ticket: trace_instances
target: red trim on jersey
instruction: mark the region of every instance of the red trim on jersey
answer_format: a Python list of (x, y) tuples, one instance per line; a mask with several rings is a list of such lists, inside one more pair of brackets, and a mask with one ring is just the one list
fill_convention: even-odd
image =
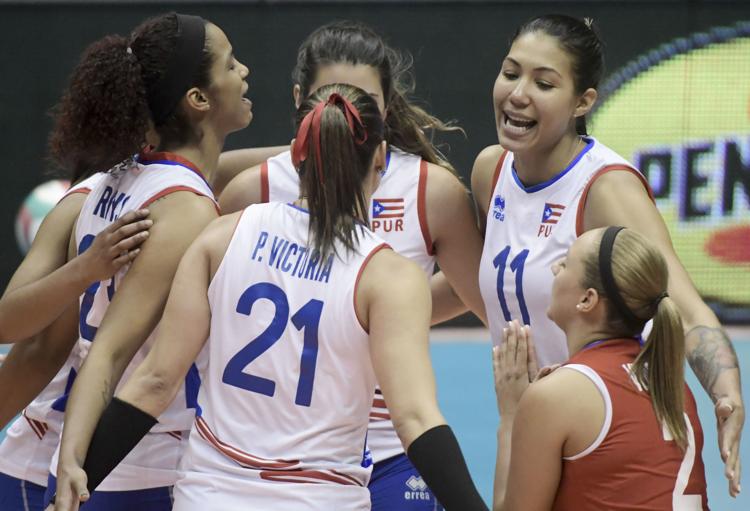
[(87, 194), (91, 192), (91, 188), (85, 187), (81, 187), (79, 188), (74, 188), (67, 191), (63, 198), (69, 195), (77, 193), (83, 193)]
[(205, 197), (211, 200), (218, 214), (221, 214), (219, 206), (213, 198), (206, 194), (188, 186), (178, 185), (163, 189), (159, 192), (145, 201), (139, 208), (144, 208), (151, 204), (157, 200), (175, 192), (182, 191), (188, 191), (200, 196)]
[(177, 439), (177, 440), (181, 440), (182, 439), (182, 435), (181, 432), (177, 431), (170, 431), (166, 433), (168, 434), (168, 435), (173, 437)]
[(39, 439), (41, 440), (47, 432), (48, 428), (47, 424), (43, 422), (33, 419), (29, 418), (26, 414), (25, 409), (22, 415), (26, 420), (31, 428)]
[(585, 206), (590, 189), (597, 178), (611, 171), (627, 171), (632, 173), (640, 179), (646, 190), (650, 199), (654, 202), (654, 198), (653, 193), (646, 179), (640, 172), (633, 168), (622, 164), (615, 164), (605, 166), (596, 171), (586, 185), (582, 193), (578, 206), (576, 216), (576, 236), (583, 234), (583, 219)]
[(389, 413), (385, 413), (375, 412), (371, 411), (369, 415), (370, 418), (374, 418), (379, 419), (388, 420), (392, 419)]
[(269, 189), (268, 166), (268, 162), (266, 161), (261, 164), (260, 170), (261, 192), (261, 202), (265, 203), (269, 202), (270, 193)]
[(290, 471), (262, 471), (259, 476), (265, 480), (281, 482), (288, 482), (318, 484), (329, 482), (345, 485), (364, 486), (361, 482), (350, 476), (334, 470), (300, 470)]
[(492, 199), (496, 185), (499, 180), (503, 165), (508, 152), (507, 150), (504, 150), (499, 159), (493, 174), (492, 182), (490, 190), (490, 199), (487, 208), (488, 213), (492, 205)]
[(205, 177), (195, 164), (188, 160), (174, 153), (166, 152), (142, 152), (138, 157), (138, 162), (146, 164), (162, 160), (167, 160), (181, 165), (195, 172), (205, 180)]
[(245, 467), (259, 469), (288, 469), (300, 464), (300, 460), (268, 459), (255, 456), (223, 442), (216, 437), (202, 417), (197, 417), (195, 422), (197, 430), (201, 437), (212, 445), (223, 454)]
[(380, 398), (375, 398), (372, 403), (372, 407), (387, 408), (387, 406), (384, 399)]
[(434, 245), (429, 230), (426, 209), (426, 188), (427, 180), (428, 162), (424, 160), (421, 160), (420, 165), (420, 171), (418, 183), (418, 187), (417, 208), (420, 227), (425, 244), (427, 254), (432, 256), (435, 254)]
[(91, 192), (91, 189), (87, 187), (82, 187), (78, 188), (74, 188), (67, 191), (65, 193), (59, 200), (56, 205), (58, 205), (65, 199), (71, 195), (79, 193), (88, 194)]
[(369, 334), (369, 330), (365, 327), (362, 321), (357, 312), (357, 292), (360, 279), (364, 270), (366, 266), (369, 262), (373, 255), (378, 252), (382, 249), (386, 248), (390, 249), (391, 247), (386, 243), (382, 243), (374, 248), (368, 255), (363, 262), (356, 277), (353, 295), (353, 302), (355, 315), (363, 330)]

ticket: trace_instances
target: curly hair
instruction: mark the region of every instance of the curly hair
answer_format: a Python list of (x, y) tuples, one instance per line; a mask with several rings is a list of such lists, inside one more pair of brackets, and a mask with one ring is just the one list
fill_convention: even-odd
[[(72, 74), (67, 88), (52, 111), (54, 126), (50, 135), (48, 145), (50, 159), (70, 173), (71, 182), (76, 182), (97, 172), (107, 170), (138, 153), (144, 148), (152, 117), (148, 102), (148, 91), (161, 79), (168, 61), (176, 46), (178, 34), (177, 13), (169, 13), (146, 20), (138, 26), (128, 38), (117, 35), (109, 35), (92, 44), (85, 50)], [(160, 138), (160, 149), (166, 150), (186, 143), (198, 136), (182, 110), (178, 106), (164, 122), (154, 128)], [(204, 46), (200, 66), (191, 86), (204, 87), (210, 83), (211, 54), (209, 47)]]

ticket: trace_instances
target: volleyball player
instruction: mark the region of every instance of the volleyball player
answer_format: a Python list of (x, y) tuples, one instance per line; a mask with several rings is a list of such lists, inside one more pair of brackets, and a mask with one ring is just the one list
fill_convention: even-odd
[[(437, 261), (442, 271), (433, 281), (433, 323), (448, 319), (465, 310), (462, 300), (484, 321), (483, 306), (476, 279), (481, 248), (481, 240), (466, 192), (450, 166), (431, 144), (423, 129), (442, 131), (448, 129), (443, 123), (408, 101), (404, 82), (410, 63), (390, 47), (371, 29), (359, 23), (343, 21), (325, 25), (315, 30), (300, 46), (292, 76), (295, 83), (293, 93), (297, 105), (322, 85), (334, 83), (349, 83), (366, 90), (376, 101), (385, 118), (388, 159), (379, 185), (368, 207), (372, 229), (396, 251), (417, 263), (431, 277)], [(368, 440), (374, 464), (370, 486), (373, 510), (412, 509), (434, 509), (436, 503), (428, 489), (413, 491), (406, 485), (409, 480), (420, 483), (418, 474), (410, 464), (391, 422), (390, 413), (378, 389), (374, 398)], [(238, 175), (226, 188), (220, 198), (223, 213), (236, 211), (250, 204), (272, 201), (291, 201), (300, 196), (299, 180), (288, 151)], [(242, 153), (234, 152), (235, 161)], [(461, 301), (454, 296), (454, 288)]]
[[(631, 229), (611, 227), (587, 231), (571, 245), (567, 255), (552, 266), (553, 280), (548, 316), (564, 331), (571, 357), (561, 368), (529, 387), (527, 352), (534, 327), (523, 327), (515, 320), (504, 328), (504, 343), (495, 349), (495, 378), (502, 421), (499, 433), (494, 510), (540, 510), (693, 510), (708, 509), (704, 468), (701, 457), (703, 437), (694, 399), (684, 380), (684, 336), (678, 308), (667, 292), (668, 274), (666, 261), (655, 245)], [(640, 336), (646, 321), (653, 318), (653, 328), (642, 346)]]
[[(135, 262), (109, 280), (90, 287), (81, 299), (79, 346), (85, 359), (67, 403), (59, 466), (62, 486), (68, 481), (66, 467), (76, 464), (87, 448), (93, 428), (120, 378), (142, 360), (150, 345), (149, 338), (158, 323), (180, 256), (205, 225), (217, 215), (216, 204), (206, 178), (212, 174), (226, 135), (249, 124), (252, 107), (246, 98), (248, 69), (234, 58), (230, 43), (220, 28), (198, 17), (172, 13), (146, 20), (128, 37), (108, 36), (90, 46), (73, 74), (69, 90), (62, 99), (55, 129), (59, 136), (58, 155), (73, 167), (93, 154), (107, 162), (102, 168), (115, 166), (90, 193), (83, 206), (75, 231), (75, 249), (83, 250), (96, 233), (106, 228), (117, 216), (148, 205), (154, 225)], [(181, 432), (188, 430), (193, 419), (191, 384), (182, 397), (162, 417), (162, 425), (154, 430), (91, 498), (87, 509), (114, 509), (171, 510), (171, 492), (183, 446)], [(141, 148), (149, 125), (153, 125), (160, 141), (156, 151), (130, 157)], [(51, 477), (48, 492), (54, 491), (55, 480)], [(90, 83), (104, 84), (91, 90)]]
[(137, 255), (137, 246), (146, 239), (151, 221), (144, 218), (146, 211), (134, 211), (123, 216), (97, 237), (88, 251), (66, 263), (70, 238), (78, 213), (87, 193), (101, 177), (99, 173), (73, 172), (71, 182), (75, 183), (43, 221), (27, 255), (13, 276), (0, 303), (0, 326), (5, 341), (24, 340), (15, 344), (0, 367), (0, 388), (7, 389), (0, 397), (0, 428), (16, 417), (0, 444), (0, 509), (11, 511), (42, 511), (50, 461), (57, 445), (62, 425), (62, 401), (78, 355), (73, 348), (78, 337), (78, 297), (91, 283), (110, 276)]
[(644, 234), (663, 253), (670, 271), (669, 291), (680, 311), (685, 331), (686, 353), (692, 368), (715, 403), (719, 426), (720, 450), (732, 495), (739, 491), (739, 443), (744, 414), (736, 353), (713, 312), (704, 304), (673, 249), (666, 226), (654, 204), (646, 179), (631, 164), (586, 133), (585, 118), (597, 99), (597, 87), (603, 71), (602, 43), (589, 23), (568, 16), (550, 15), (533, 19), (519, 28), (496, 80), (493, 93), (499, 145), (488, 147), (477, 157), (472, 174), (472, 189), (485, 222), (485, 241), (480, 270), (480, 284), (495, 345), (502, 341), (502, 327), (513, 318), (531, 326), (535, 332), (540, 365), (563, 362), (568, 356), (564, 334), (545, 314), (550, 298), (550, 265), (562, 256), (578, 235), (601, 226), (622, 225)]
[[(383, 123), (377, 104), (365, 91), (345, 84), (321, 87), (302, 103), (297, 115), (298, 134), (292, 146), (292, 157), (300, 172), (302, 195), (295, 202), (254, 205), (214, 222), (198, 239), (181, 262), (154, 348), (102, 417), (86, 460), (89, 487), (95, 486), (112, 459), (123, 456), (156, 422), (155, 418), (170, 402), (196, 356), (202, 379), (197, 416), (182, 467), (184, 474), (175, 487), (175, 510), (243, 509), (350, 510), (370, 509), (365, 458), (368, 417), (376, 375), (389, 402), (400, 437), (413, 461), (447, 509), (486, 509), (470, 478), (455, 438), (438, 410), (428, 348), (430, 297), (427, 281), (417, 265), (395, 253), (366, 227), (368, 204), (387, 158)], [(86, 480), (79, 468), (73, 494), (84, 491)]]

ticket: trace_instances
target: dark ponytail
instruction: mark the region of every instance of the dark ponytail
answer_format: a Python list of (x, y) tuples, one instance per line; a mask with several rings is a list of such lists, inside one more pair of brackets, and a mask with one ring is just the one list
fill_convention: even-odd
[(622, 229), (616, 236), (609, 259), (617, 292), (628, 310), (623, 313), (618, 310), (617, 300), (602, 282), (601, 265), (607, 262), (600, 260), (601, 239), (584, 261), (584, 278), (581, 284), (585, 288), (594, 288), (600, 296), (608, 300), (607, 315), (608, 328), (616, 335), (625, 337), (639, 335), (647, 321), (653, 318), (653, 327), (641, 351), (632, 365), (632, 373), (644, 389), (649, 392), (657, 419), (667, 427), (677, 444), (684, 448), (687, 444), (687, 429), (684, 417), (684, 395), (685, 391), (684, 372), (685, 341), (681, 318), (675, 303), (667, 296), (668, 270), (664, 257), (645, 237), (630, 229)]
[[(179, 35), (177, 13), (171, 13), (148, 19), (137, 27), (128, 38), (116, 35), (107, 36), (89, 46), (84, 52), (79, 63), (72, 73), (69, 84), (61, 99), (53, 109), (54, 126), (49, 139), (49, 153), (52, 161), (69, 171), (72, 182), (109, 169), (139, 153), (146, 144), (146, 134), (153, 122), (153, 116), (148, 101), (151, 93), (160, 83), (177, 46)], [(164, 120), (154, 127), (160, 141), (159, 150), (175, 148), (199, 138), (182, 109), (178, 105)], [(204, 87), (208, 85), (212, 60), (209, 48), (204, 44), (191, 86)]]
[(414, 81), (411, 72), (413, 60), (409, 54), (399, 52), (388, 46), (380, 36), (365, 24), (349, 21), (337, 21), (318, 28), (302, 43), (298, 51), (296, 66), (292, 72), (292, 81), (300, 86), (302, 98), (307, 97), (321, 67), (332, 64), (340, 63), (368, 65), (378, 70), (386, 109), (386, 139), (388, 143), (407, 152), (421, 156), (426, 161), (446, 167), (455, 173), (455, 169), (451, 165), (432, 143), (431, 135), (437, 132), (458, 131), (462, 130), (431, 115), (411, 102), (409, 96), (414, 92)]
[[(310, 234), (314, 246), (324, 258), (334, 250), (335, 241), (339, 241), (349, 250), (355, 250), (358, 239), (358, 225), (367, 221), (368, 200), (363, 189), (364, 181), (370, 173), (375, 150), (384, 139), (384, 126), (377, 104), (370, 95), (358, 88), (342, 84), (323, 86), (304, 100), (297, 111), (296, 120), (297, 137), (293, 151), (293, 159), (298, 166), (301, 195), (307, 198), (310, 215)], [(307, 118), (308, 122), (319, 123), (320, 135), (318, 148), (314, 138), (314, 128), (304, 133), (300, 128)], [(340, 98), (349, 102), (359, 115), (361, 123), (357, 122), (349, 108)]]
[[(590, 18), (580, 19), (565, 15), (552, 14), (534, 18), (522, 25), (512, 38), (511, 43), (524, 34), (536, 32), (540, 32), (557, 39), (558, 43), (571, 59), (573, 75), (576, 93), (581, 94), (590, 88), (597, 89), (604, 72), (604, 66), (603, 43)], [(585, 116), (581, 116), (576, 119), (576, 131), (578, 135), (588, 135)]]

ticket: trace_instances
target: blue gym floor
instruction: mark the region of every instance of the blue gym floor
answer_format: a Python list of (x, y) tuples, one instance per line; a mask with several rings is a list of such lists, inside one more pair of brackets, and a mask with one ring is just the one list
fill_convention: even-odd
[[(496, 409), (491, 366), (490, 345), (483, 331), (469, 333), (442, 331), (432, 346), (432, 357), (438, 385), (438, 398), (442, 411), (458, 437), (473, 477), (486, 501), (491, 502), (496, 443), (496, 431), (500, 421)], [(703, 454), (708, 484), (709, 503), (713, 511), (750, 511), (750, 485), (736, 500), (729, 497), (717, 445), (717, 435), (712, 404), (689, 369), (688, 381), (696, 396), (705, 438)], [(743, 391), (747, 403), (750, 398), (750, 331), (744, 330), (740, 336), (733, 335), (744, 378)], [(741, 449), (741, 455), (745, 465), (750, 467), (750, 439), (746, 436)], [(0, 352), (4, 352), (4, 347), (0, 346)]]

